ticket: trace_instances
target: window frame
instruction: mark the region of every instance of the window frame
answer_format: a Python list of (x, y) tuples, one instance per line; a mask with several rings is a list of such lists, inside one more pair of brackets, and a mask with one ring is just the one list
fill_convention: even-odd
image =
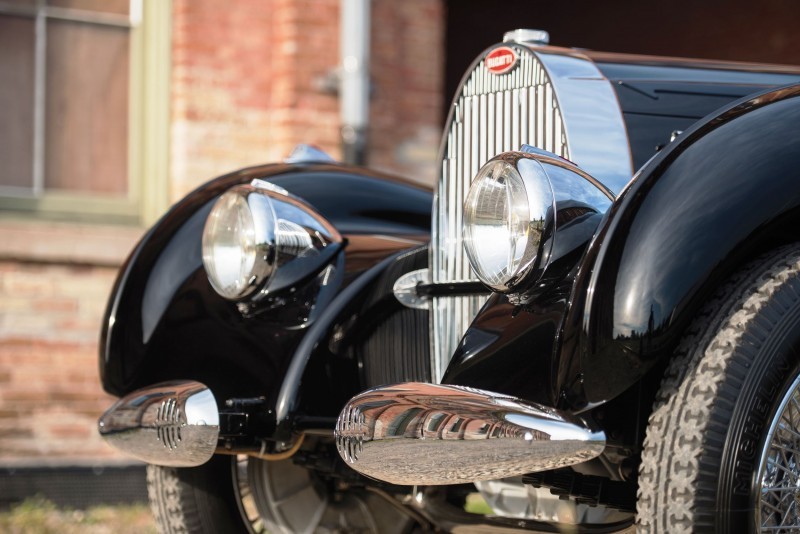
[[(0, 15), (33, 17), (35, 22), (34, 83), (34, 185), (31, 192), (14, 194), (14, 187), (0, 186), (0, 218), (28, 219), (136, 225), (149, 225), (161, 215), (168, 205), (170, 118), (170, 88), (172, 0), (131, 0), (131, 15), (128, 16), (46, 6), (43, 0), (37, 0), (33, 6), (18, 6), (4, 3), (0, 0)], [(45, 107), (44, 85), (46, 45), (45, 22), (47, 18), (90, 24), (101, 24), (130, 28), (129, 55), (127, 198), (103, 198), (90, 193), (43, 190), (44, 165)]]

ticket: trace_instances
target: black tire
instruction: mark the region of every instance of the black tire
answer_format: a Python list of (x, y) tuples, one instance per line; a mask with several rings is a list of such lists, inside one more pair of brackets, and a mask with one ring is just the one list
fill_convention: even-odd
[(231, 457), (215, 456), (207, 463), (201, 466), (192, 468), (175, 468), (150, 465), (147, 468), (147, 484), (150, 506), (159, 530), (162, 534), (211, 533), (235, 533), (248, 531), (240, 513), (233, 488)]
[[(772, 423), (782, 416), (781, 402), (795, 392), (800, 360), (800, 245), (796, 244), (766, 255), (751, 263), (734, 276), (703, 309), (687, 332), (665, 374), (648, 425), (640, 467), (637, 524), (642, 532), (750, 532), (759, 530), (762, 519), (755, 512), (763, 501), (760, 472), (769, 443), (775, 443), (769, 435)], [(797, 521), (797, 505), (786, 499), (785, 509)], [(800, 475), (800, 461), (797, 466), (792, 459), (789, 470)]]

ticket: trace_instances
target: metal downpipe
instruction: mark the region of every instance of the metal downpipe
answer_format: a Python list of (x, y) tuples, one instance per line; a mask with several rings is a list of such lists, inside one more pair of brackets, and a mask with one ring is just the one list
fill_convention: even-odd
[(366, 164), (367, 137), (368, 139), (370, 84), (369, 80), (370, 12), (370, 0), (341, 0), (341, 34), (340, 38), (341, 48), (340, 111), (341, 117), (341, 133), (344, 162), (360, 166)]

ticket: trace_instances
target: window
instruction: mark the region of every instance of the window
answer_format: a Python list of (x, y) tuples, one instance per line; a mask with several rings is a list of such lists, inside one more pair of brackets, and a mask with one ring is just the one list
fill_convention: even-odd
[(135, 223), (147, 222), (165, 206), (168, 116), (169, 38), (170, 1), (157, 0), (0, 0), (0, 125), (0, 208), (5, 213), (30, 214), (43, 218)]

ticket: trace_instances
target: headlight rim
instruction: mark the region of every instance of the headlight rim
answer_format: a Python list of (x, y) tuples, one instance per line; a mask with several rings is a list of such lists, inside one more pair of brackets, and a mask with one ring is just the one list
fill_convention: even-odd
[[(471, 198), (472, 188), (476, 186), (479, 176), (490, 166), (500, 164), (510, 166), (520, 179), (526, 196), (529, 223), (533, 219), (534, 202), (538, 203), (540, 208), (546, 207), (537, 200), (548, 199), (547, 206), (550, 210), (543, 219), (541, 237), (535, 247), (531, 247), (526, 243), (525, 251), (513, 273), (500, 283), (493, 283), (484, 279), (475, 265), (477, 261), (476, 256), (470, 249), (472, 239), (465, 237), (471, 234), (466, 217), (468, 210), (467, 202), (465, 202), (462, 231), (466, 253), (472, 270), (482, 283), (496, 293), (511, 294), (516, 292), (534, 277), (530, 274), (538, 270), (543, 271), (542, 260), (547, 257), (553, 243), (552, 237), (555, 233), (555, 192), (545, 170), (537, 159), (528, 153), (512, 151), (499, 154), (488, 161), (481, 167), (471, 185), (467, 200)], [(518, 167), (520, 160), (531, 162), (533, 168), (523, 173)], [(543, 185), (547, 193), (538, 199), (533, 196), (532, 188), (542, 189)], [(539, 184), (533, 182), (538, 178)], [(530, 253), (535, 248), (535, 253)]]

